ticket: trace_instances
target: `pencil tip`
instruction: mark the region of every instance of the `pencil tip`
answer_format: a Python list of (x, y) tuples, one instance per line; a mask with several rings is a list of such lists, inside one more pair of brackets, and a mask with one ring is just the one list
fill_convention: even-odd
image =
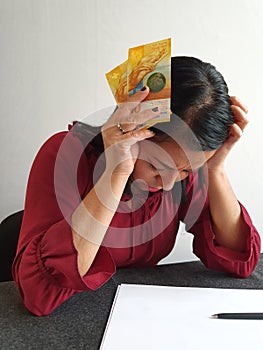
[(213, 319), (219, 318), (218, 317), (218, 315), (216, 314), (214, 314), (209, 317)]

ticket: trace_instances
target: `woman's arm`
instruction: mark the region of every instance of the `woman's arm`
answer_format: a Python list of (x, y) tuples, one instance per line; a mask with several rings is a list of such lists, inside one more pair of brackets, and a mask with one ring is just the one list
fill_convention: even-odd
[(248, 233), (249, 233), (241, 213), (241, 209), (227, 177), (224, 167), (224, 162), (226, 157), (234, 145), (240, 138), (244, 129), (248, 122), (246, 117), (247, 109), (236, 97), (231, 97), (232, 108), (235, 118), (235, 122), (231, 127), (229, 137), (223, 145), (208, 162), (208, 191), (209, 205), (212, 218), (212, 225), (216, 238), (216, 242), (221, 246), (242, 252), (245, 250)]
[[(83, 276), (87, 273), (97, 253), (108, 227), (117, 208), (118, 204), (127, 182), (129, 176), (123, 175), (119, 175), (111, 176), (110, 173), (105, 172), (98, 181), (95, 186), (87, 195), (73, 213), (71, 221), (72, 224), (73, 240), (75, 247), (78, 252), (78, 267), (80, 275)], [(103, 201), (105, 193), (107, 197), (107, 201)], [(109, 185), (111, 177), (111, 191)]]
[(239, 252), (245, 251), (247, 238), (249, 232), (241, 213), (241, 209), (239, 203), (236, 198), (226, 174), (223, 170), (221, 171), (209, 171), (209, 183), (208, 194), (210, 211), (212, 218), (212, 224), (216, 239), (216, 242), (220, 245), (231, 249), (241, 251)]
[[(148, 87), (131, 96), (128, 101), (121, 105), (102, 128), (102, 135), (105, 149), (106, 169), (91, 191), (87, 195), (73, 213), (71, 222), (72, 226), (73, 239), (75, 247), (78, 252), (78, 266), (81, 276), (85, 275), (89, 269), (97, 253), (105, 234), (116, 211), (128, 179), (133, 170), (135, 160), (137, 156), (138, 148), (137, 142), (153, 136), (153, 132), (149, 130), (133, 130), (139, 125), (156, 116), (159, 112), (155, 110), (147, 110), (137, 113), (134, 112), (141, 102), (145, 99), (149, 92)], [(120, 123), (127, 133), (122, 133), (116, 125)]]

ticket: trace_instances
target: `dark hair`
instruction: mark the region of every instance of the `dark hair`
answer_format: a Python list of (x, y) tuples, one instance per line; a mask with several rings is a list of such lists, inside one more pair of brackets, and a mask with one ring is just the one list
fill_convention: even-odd
[[(198, 141), (203, 151), (218, 149), (228, 137), (229, 127), (233, 122), (233, 115), (231, 109), (230, 98), (228, 94), (228, 87), (223, 77), (212, 64), (204, 62), (194, 57), (179, 56), (171, 58), (171, 111), (184, 121), (191, 129)], [(91, 142), (95, 147), (98, 152), (103, 152), (103, 143), (100, 131), (100, 127), (92, 127), (81, 122), (77, 122), (72, 130), (80, 134), (87, 133), (91, 136), (93, 132), (94, 138)], [(167, 128), (171, 129), (171, 124), (174, 121), (171, 115), (171, 123), (165, 123), (156, 124), (156, 128), (151, 128), (156, 132), (157, 136), (163, 133)]]
[(222, 75), (216, 69), (212, 64), (203, 62), (197, 58), (181, 56), (182, 57), (172, 57), (171, 62), (171, 111), (182, 119), (192, 130), (200, 144), (202, 150), (205, 151), (219, 148), (227, 138), (229, 133), (229, 127), (234, 121), (233, 115), (231, 109), (231, 104), (227, 85)]

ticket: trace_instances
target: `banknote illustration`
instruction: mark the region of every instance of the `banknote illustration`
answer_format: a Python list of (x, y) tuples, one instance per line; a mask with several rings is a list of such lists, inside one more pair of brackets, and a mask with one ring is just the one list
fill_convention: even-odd
[(150, 92), (145, 101), (141, 103), (140, 108), (143, 109), (153, 108), (157, 106), (159, 107), (161, 111), (159, 116), (146, 123), (145, 127), (149, 127), (159, 122), (166, 122), (170, 120), (170, 111), (171, 77), (171, 38), (135, 47), (128, 50), (128, 59), (105, 75), (106, 77), (116, 101), (118, 104), (126, 101), (128, 96), (133, 94), (144, 86), (148, 85)]
[(109, 85), (117, 103), (118, 104), (126, 101), (128, 96), (127, 76), (127, 72), (128, 60), (125, 61), (106, 74), (106, 77)]

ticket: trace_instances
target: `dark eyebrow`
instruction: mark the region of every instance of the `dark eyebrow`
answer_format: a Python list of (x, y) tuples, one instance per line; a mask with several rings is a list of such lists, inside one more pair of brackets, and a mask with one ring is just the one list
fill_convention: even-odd
[(191, 164), (188, 164), (187, 166), (179, 168), (178, 169), (175, 163), (175, 167), (172, 167), (163, 162), (160, 158), (155, 158), (157, 157), (153, 156), (152, 159), (159, 163), (162, 166), (167, 169), (172, 170), (180, 171), (185, 170), (185, 171), (192, 172), (196, 171), (201, 167), (193, 168), (192, 169)]

